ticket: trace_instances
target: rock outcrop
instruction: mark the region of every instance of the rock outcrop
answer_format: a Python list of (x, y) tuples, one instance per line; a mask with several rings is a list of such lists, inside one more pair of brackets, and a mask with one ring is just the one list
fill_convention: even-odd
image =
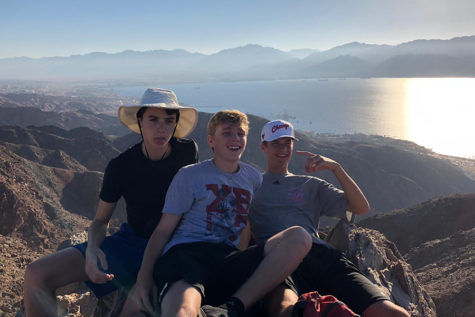
[(326, 238), (328, 242), (344, 252), (358, 267), (360, 271), (374, 283), (395, 303), (403, 307), (414, 317), (436, 317), (436, 309), (434, 303), (430, 297), (416, 277), (411, 267), (400, 254), (396, 246), (378, 231), (358, 227), (345, 221), (340, 221)]

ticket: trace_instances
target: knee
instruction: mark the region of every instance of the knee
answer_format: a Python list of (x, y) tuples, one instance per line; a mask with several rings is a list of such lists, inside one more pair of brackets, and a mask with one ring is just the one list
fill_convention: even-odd
[(196, 308), (192, 305), (189, 305), (185, 304), (181, 306), (176, 316), (179, 317), (193, 317), (198, 316), (199, 313)]
[(178, 316), (182, 317), (189, 316), (195, 317), (198, 315), (201, 304), (201, 293), (196, 289), (183, 280), (175, 282), (170, 288), (165, 295), (161, 303), (161, 309), (162, 313), (161, 316)]
[(285, 233), (284, 239), (283, 241), (287, 243), (290, 249), (299, 254), (303, 257), (308, 253), (311, 248), (312, 244), (312, 239), (309, 233), (303, 228), (299, 226), (294, 226), (287, 229)]
[(35, 261), (27, 265), (25, 272), (24, 279), (24, 283), (25, 289), (28, 285), (28, 287), (40, 285), (45, 283), (46, 279), (44, 275), (44, 271), (42, 267), (38, 262), (39, 261)]
[(193, 317), (198, 316), (199, 312), (195, 306), (186, 303), (182, 303), (179, 307), (174, 308), (169, 305), (162, 305), (161, 310), (162, 316), (168, 316), (187, 317)]

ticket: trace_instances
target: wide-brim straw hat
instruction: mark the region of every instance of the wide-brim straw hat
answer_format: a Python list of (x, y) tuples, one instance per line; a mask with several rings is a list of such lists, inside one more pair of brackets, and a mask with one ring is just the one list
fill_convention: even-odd
[(170, 90), (159, 88), (148, 88), (145, 92), (142, 98), (140, 105), (126, 106), (122, 106), (119, 108), (118, 115), (120, 121), (128, 128), (134, 132), (140, 134), (140, 131), (137, 120), (137, 113), (140, 108), (145, 107), (164, 109), (170, 109), (179, 110), (180, 114), (177, 126), (174, 135), (176, 137), (181, 138), (185, 137), (193, 131), (197, 123), (198, 113), (196, 109), (192, 107), (184, 107), (179, 105), (177, 98), (174, 92)]

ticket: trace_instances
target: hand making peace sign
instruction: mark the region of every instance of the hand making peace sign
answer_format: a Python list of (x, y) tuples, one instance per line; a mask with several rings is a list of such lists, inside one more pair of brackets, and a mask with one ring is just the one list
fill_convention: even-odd
[(327, 157), (317, 154), (312, 153), (307, 151), (298, 151), (294, 152), (298, 155), (303, 156), (307, 158), (305, 166), (305, 169), (307, 173), (313, 173), (320, 170), (328, 170), (326, 169), (332, 170), (339, 165), (338, 164), (337, 162)]

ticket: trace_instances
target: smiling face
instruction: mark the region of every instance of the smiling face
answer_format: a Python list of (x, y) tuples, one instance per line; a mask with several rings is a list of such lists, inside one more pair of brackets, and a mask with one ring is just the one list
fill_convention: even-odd
[[(237, 165), (241, 156), (245, 149), (247, 141), (247, 132), (245, 128), (242, 124), (234, 123), (221, 123), (216, 126), (214, 134), (208, 136), (208, 142), (214, 153), (214, 160), (217, 166), (221, 168), (220, 164), (223, 164), (227, 167)], [(226, 170), (228, 169), (222, 168)]]
[(283, 137), (272, 141), (264, 142), (261, 144), (261, 148), (265, 154), (267, 158), (267, 171), (274, 173), (286, 173), (288, 170), (288, 165), (290, 161), (292, 154), (293, 148), (293, 144), (294, 140), (289, 137)]
[(156, 149), (162, 148), (167, 145), (171, 138), (174, 132), (177, 123), (176, 120), (176, 114), (169, 114), (163, 109), (149, 107), (145, 111), (142, 116), (139, 120), (142, 130), (144, 141), (147, 148), (151, 150)]

